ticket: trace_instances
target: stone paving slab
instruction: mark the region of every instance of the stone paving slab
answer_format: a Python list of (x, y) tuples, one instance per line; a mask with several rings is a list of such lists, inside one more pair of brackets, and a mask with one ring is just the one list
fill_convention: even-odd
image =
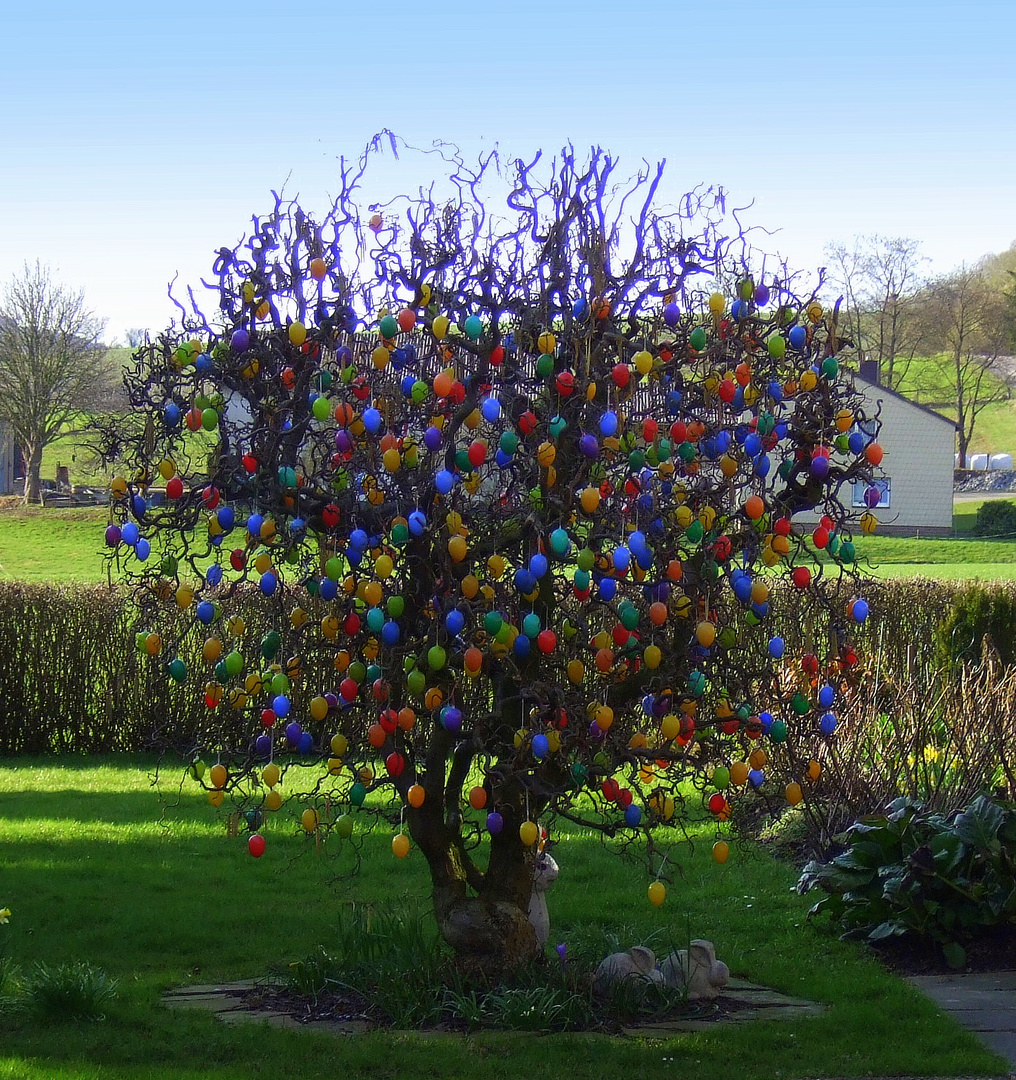
[(1016, 970), (984, 973), (913, 976), (908, 980), (960, 1024), (977, 1035), (985, 1045), (1006, 1059), (1011, 1067), (1016, 1069)]

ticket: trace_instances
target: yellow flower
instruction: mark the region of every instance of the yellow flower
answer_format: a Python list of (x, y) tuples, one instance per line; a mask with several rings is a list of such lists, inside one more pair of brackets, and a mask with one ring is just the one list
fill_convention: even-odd
[(4, 924), (8, 923), (11, 913), (9, 908), (0, 909), (0, 924)]

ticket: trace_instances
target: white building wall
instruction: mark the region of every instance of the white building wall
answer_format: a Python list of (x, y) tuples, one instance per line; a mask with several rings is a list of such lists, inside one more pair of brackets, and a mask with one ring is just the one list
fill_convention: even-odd
[[(880, 472), (890, 480), (890, 506), (874, 510), (880, 523), (878, 533), (930, 534), (949, 535), (952, 529), (955, 428), (952, 422), (876, 385), (857, 377), (854, 383), (865, 398), (865, 411), (872, 416), (881, 408), (881, 428), (877, 439), (885, 452)], [(850, 508), (852, 490), (845, 486), (839, 493), (840, 501)], [(818, 514), (796, 514), (794, 520), (803, 522), (817, 520)]]

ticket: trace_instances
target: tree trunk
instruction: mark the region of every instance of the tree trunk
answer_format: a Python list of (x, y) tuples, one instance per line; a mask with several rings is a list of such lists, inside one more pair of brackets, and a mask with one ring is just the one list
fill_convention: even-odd
[(528, 913), (533, 884), (535, 849), (522, 844), (518, 831), (523, 818), (520, 808), (498, 804), (505, 823), (502, 832), (490, 838), (490, 860), (485, 874), (477, 871), (462, 848), (458, 820), (445, 821), (430, 800), (421, 808), (409, 811), (408, 822), (413, 837), (427, 860), (433, 882), (432, 898), (437, 924), (444, 939), (455, 951), (461, 968), (469, 975), (494, 977), (534, 960), (540, 949)]
[(41, 480), (42, 446), (25, 446), (25, 483), (24, 494), (26, 503), (36, 504), (41, 502)]

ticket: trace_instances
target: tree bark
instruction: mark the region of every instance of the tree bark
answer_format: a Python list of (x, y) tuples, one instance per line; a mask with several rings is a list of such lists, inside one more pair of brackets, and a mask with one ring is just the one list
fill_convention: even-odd
[(26, 504), (37, 504), (41, 502), (41, 481), (42, 447), (30, 445), (25, 447), (25, 485), (24, 492)]

